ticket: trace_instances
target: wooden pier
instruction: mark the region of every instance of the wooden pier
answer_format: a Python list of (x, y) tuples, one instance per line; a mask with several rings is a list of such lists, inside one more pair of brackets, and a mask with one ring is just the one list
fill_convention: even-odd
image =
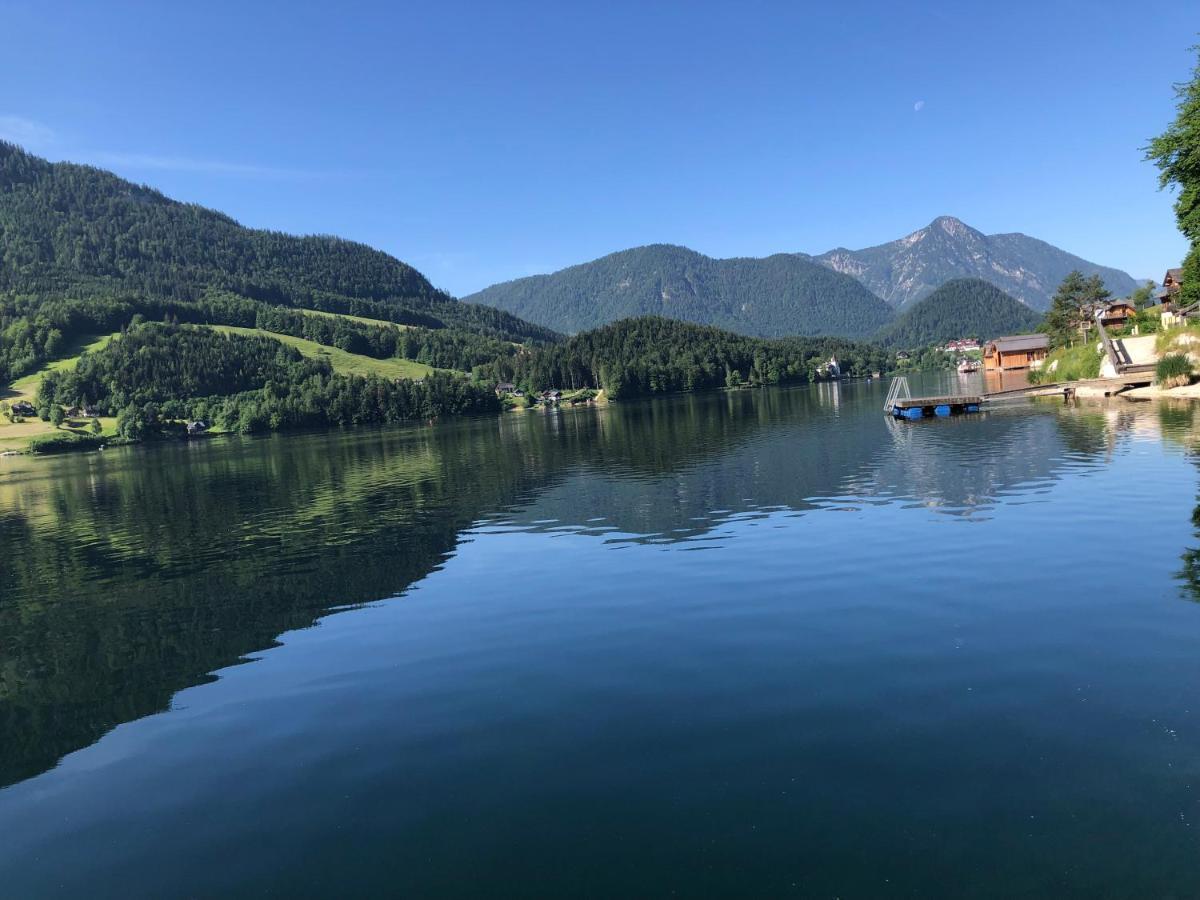
[(884, 405), (885, 412), (897, 418), (913, 420), (927, 417), (978, 413), (984, 404), (995, 404), (1003, 401), (1055, 396), (1073, 399), (1078, 388), (1102, 391), (1104, 397), (1114, 396), (1132, 387), (1154, 383), (1154, 372), (1145, 367), (1131, 367), (1116, 377), (1044, 384), (975, 395), (954, 395), (923, 397), (911, 397), (906, 377), (900, 376), (894, 378)]

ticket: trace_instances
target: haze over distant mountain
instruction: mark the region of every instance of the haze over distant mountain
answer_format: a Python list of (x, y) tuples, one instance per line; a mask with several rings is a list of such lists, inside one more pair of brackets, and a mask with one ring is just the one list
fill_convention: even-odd
[(925, 298), (911, 305), (892, 323), (880, 331), (875, 340), (885, 345), (900, 348), (918, 348), (966, 337), (988, 338), (1031, 331), (1041, 322), (1041, 315), (984, 280), (976, 278), (964, 278), (947, 282)]
[(1059, 283), (1073, 269), (1100, 275), (1115, 296), (1127, 296), (1139, 283), (1125, 272), (1093, 263), (1022, 233), (986, 235), (950, 216), (941, 216), (926, 227), (896, 241), (860, 250), (835, 249), (814, 258), (837, 272), (851, 275), (894, 307), (903, 308), (927, 296), (949, 280), (966, 277), (981, 278), (1038, 311), (1046, 310)]
[(802, 254), (780, 254), (764, 258), (715, 259), (683, 247), (657, 244), (622, 251), (550, 274), (534, 276), (494, 285), (463, 300), (493, 306), (546, 327), (573, 334), (624, 318), (649, 314), (715, 326), (754, 336), (829, 335), (860, 338), (869, 336), (895, 317), (890, 307), (853, 278), (837, 273)]

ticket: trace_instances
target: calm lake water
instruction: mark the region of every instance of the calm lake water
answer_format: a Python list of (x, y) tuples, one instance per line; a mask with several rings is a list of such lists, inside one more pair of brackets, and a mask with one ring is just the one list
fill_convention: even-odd
[(898, 425), (880, 414), (886, 383), (856, 383), (675, 398), (401, 430), (207, 441), (54, 459), (0, 459), (0, 892), (7, 896), (476, 895), (1195, 896), (1200, 890), (1200, 562), (1196, 557), (1199, 420), (1192, 406), (1027, 404), (978, 416)]

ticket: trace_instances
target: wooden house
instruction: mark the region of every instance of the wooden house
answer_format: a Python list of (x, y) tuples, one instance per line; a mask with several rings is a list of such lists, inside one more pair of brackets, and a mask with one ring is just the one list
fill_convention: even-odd
[(1043, 333), (1002, 337), (987, 342), (984, 346), (983, 356), (985, 371), (1011, 371), (1033, 368), (1048, 356), (1049, 350), (1049, 337)]
[(1179, 293), (1182, 283), (1182, 268), (1173, 268), (1166, 271), (1163, 280), (1163, 284), (1159, 294), (1164, 303), (1167, 303), (1177, 299), (1175, 295)]
[(1104, 306), (1100, 311), (1099, 321), (1106, 328), (1123, 328), (1136, 314), (1136, 309), (1128, 301), (1120, 300)]
[(515, 393), (516, 389), (515, 384), (508, 382), (503, 382), (496, 385), (495, 392), (499, 396)]
[(36, 411), (33, 405), (27, 401), (21, 400), (14, 402), (11, 406), (11, 410), (14, 415), (29, 417), (36, 415)]

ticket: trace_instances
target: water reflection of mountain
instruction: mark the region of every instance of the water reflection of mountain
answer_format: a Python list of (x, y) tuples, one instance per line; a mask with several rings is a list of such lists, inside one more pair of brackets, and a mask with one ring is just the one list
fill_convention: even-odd
[(1117, 414), (1048, 404), (1014, 407), (979, 416), (900, 424), (879, 413), (877, 391), (861, 385), (825, 385), (812, 389), (761, 393), (753, 402), (751, 418), (764, 424), (740, 440), (730, 440), (729, 428), (709, 434), (703, 426), (678, 433), (670, 428), (655, 435), (658, 452), (668, 459), (677, 447), (676, 465), (631, 470), (609, 465), (586, 466), (570, 473), (503, 518), (509, 524), (547, 529), (572, 527), (586, 531), (613, 532), (649, 541), (686, 540), (703, 536), (731, 517), (774, 509), (802, 511), (867, 502), (910, 501), (962, 516), (983, 514), (1007, 493), (1052, 481), (1065, 468), (1094, 463), (1131, 424), (1136, 410)]
[(909, 498), (958, 512), (984, 509), (1006, 490), (1052, 477), (1060, 468), (1102, 453), (1112, 438), (1111, 422), (1047, 410), (894, 429), (880, 412), (881, 386), (825, 384), (812, 389), (753, 391), (663, 399), (611, 407), (503, 417), (446, 427), (167, 447), (8, 465), (0, 485), (0, 550), (7, 567), (0, 600), (0, 786), (34, 775), (119, 724), (167, 708), (174, 694), (338, 608), (394, 597), (444, 563), (463, 534), (482, 520), (535, 529), (565, 525), (671, 541), (704, 535), (729, 516), (777, 506), (801, 511), (848, 502)]

